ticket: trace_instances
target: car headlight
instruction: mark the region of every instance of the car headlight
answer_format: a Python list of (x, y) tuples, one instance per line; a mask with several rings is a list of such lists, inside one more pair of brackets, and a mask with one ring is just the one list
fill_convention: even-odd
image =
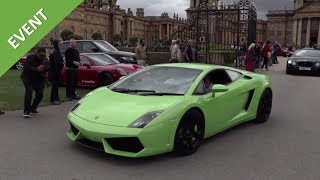
[(320, 62), (318, 62), (314, 65), (317, 67), (320, 67)]
[(157, 111), (153, 112), (150, 112), (142, 116), (135, 121), (127, 127), (134, 128), (142, 128), (144, 127), (150, 122), (162, 113), (164, 111)]
[(119, 73), (124, 76), (125, 76), (129, 75), (122, 69), (119, 68), (117, 69), (118, 73)]
[(288, 60), (288, 64), (290, 64), (294, 66), (296, 65), (296, 61), (290, 60)]

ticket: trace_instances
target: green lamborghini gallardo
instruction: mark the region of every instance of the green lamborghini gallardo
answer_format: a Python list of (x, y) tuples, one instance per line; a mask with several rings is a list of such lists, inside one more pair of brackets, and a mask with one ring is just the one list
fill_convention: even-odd
[(190, 64), (178, 63), (172, 64), (153, 65), (130, 75), (107, 87), (102, 87), (91, 92), (77, 103), (68, 115), (68, 119), (71, 127), (67, 134), (70, 139), (85, 146), (103, 151), (110, 154), (131, 157), (144, 157), (169, 152), (179, 155), (188, 155), (196, 152), (204, 139), (244, 122), (251, 121), (262, 124), (268, 120), (271, 112), (273, 95), (271, 85), (271, 81), (268, 76), (240, 70), (229, 67), (200, 64)]

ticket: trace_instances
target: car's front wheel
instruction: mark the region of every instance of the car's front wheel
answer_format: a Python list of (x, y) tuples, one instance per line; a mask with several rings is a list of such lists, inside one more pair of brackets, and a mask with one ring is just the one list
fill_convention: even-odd
[(271, 113), (272, 105), (272, 97), (273, 99), (272, 91), (270, 89), (266, 89), (261, 96), (259, 103), (257, 112), (257, 116), (255, 120), (253, 121), (256, 123), (263, 123), (267, 121), (268, 121), (269, 118)]
[(18, 61), (15, 66), (17, 68), (15, 69), (22, 70), (24, 66), (24, 63), (21, 61)]
[(201, 113), (196, 110), (189, 110), (183, 117), (179, 124), (175, 134), (174, 151), (173, 149), (174, 154), (178, 155), (179, 156), (184, 156), (192, 154), (197, 151), (204, 137), (204, 120), (201, 114)]
[(111, 84), (115, 81), (113, 76), (109, 73), (102, 73), (100, 76), (99, 84), (100, 88), (102, 86), (106, 86)]

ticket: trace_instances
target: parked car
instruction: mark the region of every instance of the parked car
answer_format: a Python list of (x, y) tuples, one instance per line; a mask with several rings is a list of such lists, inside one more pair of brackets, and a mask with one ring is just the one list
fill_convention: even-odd
[[(78, 70), (78, 86), (87, 87), (96, 87), (108, 85), (120, 79), (121, 77), (126, 76), (142, 69), (142, 67), (136, 64), (123, 64), (116, 60), (112, 57), (106, 54), (102, 53), (84, 53), (80, 55), (81, 61), (81, 65)], [(64, 68), (62, 71), (62, 83), (65, 85), (67, 81), (66, 69)]]
[(320, 50), (312, 49), (303, 49), (301, 50), (296, 50), (292, 56), (292, 57), (288, 59), (287, 64), (286, 70), (286, 74), (290, 74), (305, 73), (315, 73), (319, 75), (320, 75)]
[(70, 139), (87, 147), (103, 151), (109, 154), (136, 158), (155, 155), (169, 152), (173, 152), (178, 155), (189, 155), (197, 151), (203, 140), (239, 124), (250, 121), (257, 123), (263, 123), (268, 121), (272, 108), (272, 102), (273, 96), (271, 78), (265, 75), (258, 74), (229, 67), (203, 64), (171, 63), (151, 66), (124, 78), (105, 88), (98, 88), (76, 103), (68, 115), (68, 120), (70, 124), (70, 128), (67, 134)]
[[(101, 40), (77, 40), (77, 50), (81, 53), (105, 53), (109, 55), (117, 60), (121, 63), (137, 64), (136, 57), (135, 59), (135, 54), (130, 52), (120, 51), (108, 42)], [(66, 50), (69, 46), (69, 41), (64, 41), (63, 44), (63, 48), (61, 51), (64, 56), (65, 49)]]

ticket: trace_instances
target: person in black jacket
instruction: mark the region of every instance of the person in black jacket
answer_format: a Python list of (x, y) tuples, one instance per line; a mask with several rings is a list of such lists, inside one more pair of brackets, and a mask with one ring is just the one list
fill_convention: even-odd
[(59, 91), (59, 85), (61, 77), (61, 72), (63, 68), (64, 64), (63, 61), (64, 61), (62, 56), (60, 50), (62, 47), (62, 42), (59, 40), (54, 40), (53, 43), (54, 50), (53, 51), (50, 55), (49, 58), (50, 62), (50, 66), (49, 79), (50, 79), (52, 88), (51, 89), (51, 95), (50, 100), (54, 105), (58, 105), (60, 104)]
[[(44, 86), (45, 82), (45, 72), (46, 68), (44, 64), (43, 64), (46, 58), (46, 49), (42, 48), (39, 48), (36, 54), (29, 55), (26, 60), (21, 76), (22, 81), (25, 87), (24, 109), (23, 117), (28, 118), (30, 117), (30, 113), (33, 114), (38, 114), (37, 108), (41, 101), (43, 97)], [(32, 104), (31, 106), (31, 104), (33, 91), (36, 93), (35, 98)]]
[(71, 39), (70, 42), (70, 46), (65, 52), (66, 67), (67, 75), (67, 83), (66, 92), (67, 100), (70, 101), (74, 100), (75, 99), (79, 99), (81, 98), (76, 95), (76, 90), (78, 79), (78, 69), (80, 65), (80, 55), (77, 49), (76, 48), (76, 41), (75, 39)]

